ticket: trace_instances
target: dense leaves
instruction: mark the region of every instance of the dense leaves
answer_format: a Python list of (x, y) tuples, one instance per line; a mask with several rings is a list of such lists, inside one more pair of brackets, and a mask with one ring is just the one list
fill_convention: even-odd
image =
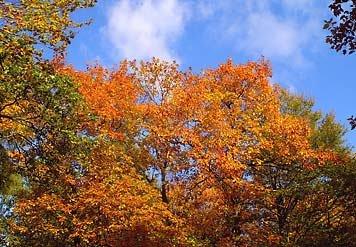
[[(343, 143), (344, 129), (334, 121), (333, 116), (312, 111), (313, 102), (300, 96), (293, 95), (280, 88), (271, 85), (269, 81), (271, 73), (268, 63), (264, 61), (236, 66), (231, 60), (215, 69), (206, 70), (201, 74), (179, 71), (177, 65), (154, 59), (148, 62), (123, 62), (117, 70), (109, 70), (97, 65), (84, 72), (63, 65), (58, 67), (58, 72), (74, 78), (89, 109), (90, 120), (83, 124), (84, 135), (98, 141), (97, 146), (88, 155), (89, 159), (79, 176), (75, 178), (75, 191), (71, 195), (71, 199), (66, 201), (67, 194), (55, 193), (55, 198), (46, 196), (22, 201), (17, 212), (24, 222), (20, 223), (30, 228), (34, 218), (40, 220), (37, 226), (39, 238), (49, 238), (55, 243), (65, 241), (69, 245), (86, 245), (132, 246), (136, 245), (155, 246), (189, 245), (197, 246), (322, 246), (327, 242), (339, 246), (352, 243), (353, 228), (345, 226), (342, 219), (350, 218), (349, 223), (353, 225), (353, 216), (347, 208), (355, 204), (346, 205), (344, 195), (337, 193), (346, 182), (348, 190), (352, 188), (344, 174), (345, 169), (353, 169), (351, 152)], [(42, 203), (49, 205), (60, 199), (58, 212), (68, 210), (65, 224), (49, 225), (48, 221), (55, 213), (44, 213)], [(27, 241), (39, 241), (20, 227), (24, 231), (16, 233), (27, 237)]]

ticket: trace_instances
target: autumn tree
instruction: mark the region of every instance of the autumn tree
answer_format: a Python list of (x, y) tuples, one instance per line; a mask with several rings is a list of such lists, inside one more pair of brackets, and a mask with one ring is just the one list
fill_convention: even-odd
[[(36, 184), (46, 188), (46, 183), (40, 183), (33, 174), (41, 166), (50, 165), (60, 149), (64, 155), (66, 147), (62, 144), (67, 143), (76, 127), (68, 120), (73, 114), (73, 110), (79, 106), (79, 95), (70, 79), (55, 72), (51, 63), (43, 57), (43, 48), (48, 53), (59, 55), (63, 53), (74, 34), (75, 29), (82, 25), (71, 21), (70, 14), (79, 8), (92, 6), (94, 2), (77, 0), (56, 2), (50, 1), (7, 1), (1, 0), (0, 6), (0, 116), (1, 182), (1, 190), (2, 194), (1, 201), (4, 217), (11, 215), (15, 192), (18, 197), (18, 188), (27, 187), (28, 183), (35, 186)], [(3, 226), (1, 236), (5, 242), (9, 241), (7, 227)]]
[[(173, 239), (180, 240), (177, 244), (204, 246), (232, 246), (236, 245), (255, 246), (292, 246), (325, 240), (325, 229), (332, 229), (332, 224), (325, 224), (325, 215), (335, 213), (336, 207), (330, 207), (335, 198), (327, 200), (328, 176), (325, 172), (330, 167), (340, 167), (350, 161), (350, 151), (343, 143), (344, 129), (336, 123), (331, 115), (323, 115), (312, 110), (313, 102), (271, 86), (269, 80), (271, 73), (268, 63), (264, 62), (235, 65), (230, 61), (220, 66), (197, 75), (190, 72), (180, 72), (176, 64), (171, 64), (154, 59), (148, 62), (123, 62), (118, 70), (110, 71), (97, 65), (86, 72), (79, 72), (65, 67), (61, 72), (75, 78), (95, 120), (93, 124), (85, 127), (90, 135), (103, 135), (110, 140), (126, 147), (122, 155), (129, 155), (138, 182), (148, 186), (146, 192), (152, 189), (160, 194), (160, 200), (155, 194), (153, 202), (162, 203), (164, 212), (179, 219), (180, 231), (174, 231)], [(167, 235), (163, 234), (160, 242), (165, 243)], [(102, 198), (106, 198), (107, 191), (102, 191)], [(77, 237), (87, 236), (84, 230)], [(333, 235), (330, 239), (336, 239), (341, 235)], [(120, 184), (121, 175), (115, 181)], [(114, 208), (112, 214), (121, 210)], [(94, 174), (101, 174), (99, 168)], [(101, 238), (97, 235), (91, 241)], [(98, 183), (94, 188), (101, 188)], [(162, 218), (156, 218), (161, 223)], [(325, 204), (317, 203), (322, 200)], [(113, 222), (108, 221), (107, 226)]]
[[(9, 223), (16, 245), (30, 245), (65, 246), (238, 246), (304, 246), (325, 241), (340, 243), (351, 243), (346, 239), (353, 234), (351, 228), (344, 234), (350, 205), (346, 205), (347, 195), (337, 192), (345, 187), (350, 191), (349, 178), (338, 180), (343, 173), (333, 168), (344, 163), (351, 163), (350, 152), (343, 144), (342, 137), (344, 130), (335, 123), (331, 115), (324, 116), (312, 110), (312, 102), (289, 94), (270, 85), (271, 69), (266, 61), (236, 65), (231, 61), (199, 74), (179, 71), (178, 65), (154, 59), (147, 62), (122, 62), (117, 70), (110, 70), (97, 65), (82, 73), (57, 61), (39, 68), (34, 81), (43, 89), (42, 80), (51, 82), (37, 98), (46, 104), (46, 109), (40, 104), (31, 105), (29, 99), (19, 106), (17, 100), (7, 114), (24, 114), (36, 128), (32, 130), (25, 125), (3, 125), (10, 133), (24, 131), (27, 143), (15, 146), (24, 150), (17, 151), (6, 145), (3, 164), (16, 161), (18, 173), (27, 180), (28, 191), (21, 196), (14, 209), (16, 218)], [(42, 125), (44, 132), (35, 132)], [(39, 109), (41, 114), (32, 116)], [(29, 106), (32, 111), (23, 112)]]
[[(63, 64), (57, 64), (55, 71), (66, 78), (72, 78), (82, 97), (83, 109), (71, 113), (78, 118), (77, 136), (84, 136), (91, 145), (80, 142), (80, 149), (69, 146), (66, 155), (51, 161), (52, 167), (42, 166), (29, 176), (37, 179), (30, 188), (37, 192), (19, 201), (14, 211), (19, 219), (11, 224), (14, 235), (24, 242), (36, 244), (45, 239), (52, 247), (64, 242), (68, 246), (238, 246), (322, 246), (327, 242), (339, 246), (351, 244), (354, 220), (351, 208), (354, 204), (351, 195), (342, 191), (352, 192), (352, 178), (353, 163), (351, 151), (343, 142), (344, 128), (335, 122), (333, 116), (313, 110), (313, 101), (287, 92), (270, 83), (271, 69), (266, 61), (236, 65), (231, 61), (199, 74), (180, 71), (177, 65), (154, 59), (148, 62), (124, 61), (114, 71), (96, 65), (85, 71), (78, 71)], [(77, 155), (68, 156), (70, 150), (76, 150)], [(46, 190), (40, 184), (47, 184)], [(54, 150), (62, 150), (57, 145)]]
[(258, 246), (284, 244), (287, 221), (291, 212), (299, 199), (297, 193), (283, 194), (292, 188), (291, 184), (297, 184), (299, 171), (310, 172), (327, 161), (334, 162), (333, 152), (318, 152), (313, 149), (311, 141), (311, 123), (306, 117), (289, 115), (284, 113), (287, 109), (292, 111), (291, 107), (283, 106), (279, 98), (279, 92), (274, 90), (269, 83), (270, 69), (267, 63), (253, 63), (238, 66), (228, 62), (217, 69), (205, 71), (203, 75), (192, 84), (185, 103), (193, 102), (191, 95), (197, 95), (198, 103), (195, 108), (192, 104), (188, 107), (194, 110), (194, 123), (190, 128), (191, 132), (197, 132), (197, 140), (191, 151), (194, 171), (192, 178), (178, 183), (171, 195), (183, 195), (183, 199), (175, 198), (175, 207), (180, 208), (182, 217), (187, 217), (189, 222), (197, 222), (189, 227), (193, 229), (195, 241), (211, 246), (228, 246), (235, 245)]
[[(288, 96), (273, 88), (269, 83), (270, 70), (268, 64), (264, 62), (237, 66), (229, 62), (214, 70), (209, 70), (200, 75), (179, 72), (175, 64), (171, 65), (155, 59), (151, 62), (135, 63), (124, 62), (117, 72), (110, 72), (98, 66), (83, 74), (83, 94), (88, 98), (88, 103), (97, 114), (99, 126), (95, 127), (115, 140), (125, 140), (137, 147), (134, 165), (153, 187), (157, 187), (168, 210), (184, 219), (189, 241), (195, 244), (210, 245), (230, 245), (234, 244), (261, 245), (292, 244), (292, 240), (287, 240), (296, 228), (292, 228), (294, 216), (298, 214), (296, 208), (306, 201), (307, 196), (299, 196), (297, 192), (306, 183), (313, 183), (312, 172), (330, 162), (337, 162), (337, 156), (332, 151), (343, 150), (341, 138), (343, 130), (334, 125), (332, 133), (326, 126), (332, 126), (333, 121), (329, 116), (322, 120), (320, 113), (311, 111), (312, 103), (297, 97)], [(311, 195), (310, 191), (305, 195)]]
[(259, 150), (260, 146), (259, 138), (264, 122), (273, 119), (277, 108), (276, 102), (268, 80), (270, 74), (269, 65), (263, 62), (237, 66), (230, 61), (214, 70), (207, 70), (200, 76), (196, 80), (190, 94), (185, 95), (187, 103), (191, 95), (197, 95), (196, 105), (190, 105), (190, 109), (194, 109), (194, 123), (190, 130), (196, 132), (197, 140), (192, 152), (195, 175), (181, 185), (175, 193), (183, 195), (184, 200), (177, 198), (177, 204), (188, 202), (188, 207), (181, 212), (182, 216), (187, 217), (188, 222), (195, 222), (191, 226), (195, 240), (209, 246), (217, 245), (222, 246), (252, 244), (256, 244), (268, 241), (265, 234), (256, 235), (259, 219), (255, 217), (254, 205), (258, 204), (264, 189), (257, 184), (250, 183), (244, 178), (247, 162), (252, 155)]
[[(350, 161), (349, 148), (344, 144), (343, 137), (345, 130), (341, 125), (337, 124), (331, 115), (324, 115), (320, 112), (312, 111), (313, 101), (299, 96), (293, 95), (283, 90), (278, 90), (281, 103), (281, 111), (283, 118), (298, 120), (306, 128), (298, 133), (298, 126), (284, 123), (283, 126), (291, 126), (288, 136), (292, 137), (293, 143), (288, 143), (286, 135), (281, 140), (275, 139), (273, 146), (278, 146), (278, 141), (283, 145), (271, 152), (262, 154), (268, 154), (267, 164), (262, 170), (261, 176), (265, 185), (274, 189), (271, 194), (274, 198), (270, 209), (273, 217), (271, 219), (272, 229), (277, 232), (281, 240), (280, 245), (285, 246), (323, 246), (325, 241), (330, 243), (337, 241), (338, 237), (332, 236), (325, 236), (325, 229), (331, 230), (331, 225), (325, 226), (326, 213), (331, 215), (333, 200), (328, 198), (328, 194), (325, 190), (328, 186), (326, 176), (323, 170), (331, 167), (336, 168), (347, 165)], [(305, 145), (290, 149), (299, 142)], [(288, 152), (284, 154), (277, 151), (287, 148)], [(270, 157), (272, 153), (276, 153), (275, 158)], [(298, 141), (298, 136), (303, 138)]]
[(312, 129), (311, 141), (313, 149), (320, 150), (333, 150), (339, 157), (339, 162), (331, 162), (321, 167), (306, 175), (313, 179), (313, 183), (309, 183), (303, 182), (302, 191), (311, 190), (312, 196), (308, 198), (309, 203), (305, 206), (301, 207), (300, 213), (298, 213), (297, 218), (309, 219), (304, 221), (308, 226), (305, 230), (305, 235), (300, 237), (298, 245), (303, 246), (323, 246), (327, 245), (336, 246), (353, 246), (355, 241), (352, 236), (354, 236), (355, 220), (355, 216), (349, 208), (354, 206), (354, 194), (353, 183), (350, 179), (354, 176), (355, 167), (354, 158), (351, 149), (345, 144), (344, 137), (346, 129), (335, 121), (335, 117), (331, 114), (324, 114), (311, 110), (314, 104), (312, 100), (304, 97), (289, 94), (284, 91), (281, 95), (285, 106), (291, 110), (287, 112), (306, 117), (310, 120)]
[[(123, 61), (117, 69), (108, 69), (99, 65), (91, 66), (85, 71), (78, 71), (63, 62), (62, 56), (80, 24), (73, 22), (69, 15), (77, 9), (92, 6), (95, 1), (85, 0), (43, 1), (0, 1), (0, 181), (1, 205), (0, 240), (2, 245), (25, 246), (323, 246), (353, 246), (355, 241), (355, 164), (352, 152), (343, 142), (345, 129), (335, 122), (334, 115), (313, 111), (313, 101), (290, 93), (270, 83), (271, 67), (265, 60), (237, 65), (230, 60), (214, 69), (209, 69), (197, 74), (190, 71), (181, 71), (176, 63), (165, 62), (155, 58), (147, 62)], [(352, 49), (352, 38), (339, 39), (340, 33), (353, 34), (342, 30), (349, 27), (348, 14), (352, 15), (354, 4), (344, 8), (347, 1), (336, 1), (330, 6), (336, 16), (341, 15), (340, 30), (332, 20), (325, 25), (338, 37), (328, 41), (336, 50)], [(47, 61), (43, 55), (44, 50), (53, 56)]]

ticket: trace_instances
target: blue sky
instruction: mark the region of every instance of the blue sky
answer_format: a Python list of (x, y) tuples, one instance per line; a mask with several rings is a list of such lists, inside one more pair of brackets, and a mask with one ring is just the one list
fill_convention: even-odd
[[(242, 63), (263, 57), (271, 61), (273, 72), (272, 80), (293, 91), (313, 98), (316, 103), (315, 109), (334, 113), (339, 121), (349, 127), (346, 119), (352, 114), (356, 115), (356, 108), (353, 95), (356, 90), (356, 55), (344, 56), (331, 50), (324, 41), (326, 32), (322, 30), (323, 20), (331, 16), (327, 6), (330, 1), (322, 0), (140, 0), (99, 0), (94, 8), (76, 13), (74, 18), (78, 20), (93, 19), (93, 24), (82, 29), (76, 37), (69, 49), (67, 61), (80, 69), (96, 61), (112, 68), (124, 58), (148, 59), (154, 56), (164, 59), (178, 61), (182, 68), (192, 67), (195, 72), (214, 67), (230, 58), (236, 63)], [(356, 131), (347, 133), (347, 142), (356, 147)]]

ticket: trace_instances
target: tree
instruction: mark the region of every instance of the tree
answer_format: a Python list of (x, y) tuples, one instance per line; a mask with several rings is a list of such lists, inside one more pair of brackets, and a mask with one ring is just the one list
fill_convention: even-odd
[[(313, 101), (289, 93), (270, 84), (271, 69), (266, 61), (235, 65), (231, 61), (199, 74), (179, 71), (177, 65), (155, 59), (147, 62), (122, 62), (117, 70), (109, 70), (97, 65), (85, 71), (78, 71), (62, 63), (53, 63), (54, 72), (81, 94), (80, 104), (67, 105), (67, 109), (72, 109), (67, 117), (51, 125), (53, 129), (45, 139), (40, 158), (35, 158), (25, 170), (29, 189), (17, 202), (14, 212), (16, 218), (10, 221), (10, 229), (18, 245), (41, 245), (45, 241), (48, 246), (116, 246), (120, 245), (171, 246), (306, 246), (313, 244), (322, 246), (326, 241), (335, 244), (351, 244), (352, 228), (345, 223), (355, 224), (346, 217), (353, 217), (349, 210), (355, 202), (341, 190), (352, 191), (352, 183), (344, 171), (353, 168), (350, 151), (343, 143), (344, 130), (331, 116), (312, 111)], [(70, 136), (60, 134), (63, 127)]]
[(329, 7), (334, 17), (329, 20), (325, 20), (324, 28), (331, 32), (326, 38), (326, 43), (330, 44), (331, 48), (339, 52), (340, 50), (344, 54), (353, 54), (356, 50), (356, 40), (355, 36), (356, 28), (356, 0), (333, 0)]
[[(195, 177), (174, 190), (172, 194), (185, 194), (184, 200), (174, 202), (181, 207), (183, 215), (196, 224), (193, 228), (195, 237), (208, 245), (218, 245), (275, 246), (296, 245), (300, 242), (293, 242), (292, 236), (297, 229), (303, 229), (303, 225), (294, 228), (294, 217), (298, 215), (299, 205), (307, 201), (305, 196), (314, 194), (310, 191), (300, 191), (308, 184), (313, 185), (313, 173), (330, 162), (337, 164), (339, 158), (329, 149), (317, 150), (313, 147), (314, 131), (319, 114), (311, 111), (312, 104), (308, 105), (296, 97), (282, 101), (279, 90), (274, 92), (268, 82), (269, 71), (268, 66), (261, 64), (253, 64), (238, 66), (228, 63), (215, 70), (205, 72), (202, 81), (204, 88), (197, 89), (201, 94), (196, 93), (188, 95), (198, 95), (198, 99), (203, 99), (199, 106), (207, 106), (212, 109), (210, 116), (208, 109), (204, 109), (201, 117), (208, 119), (204, 123), (206, 127), (199, 126), (204, 135), (199, 141), (203, 145), (208, 144), (211, 137), (211, 145), (202, 148), (197, 154), (201, 157), (196, 158), (198, 168)], [(216, 96), (215, 101), (204, 103), (204, 99), (214, 99), (212, 95)], [(204, 93), (208, 93), (209, 97), (203, 97)], [(206, 155), (206, 160), (202, 159)], [(208, 91), (204, 92), (205, 87)]]
[[(340, 219), (340, 215), (334, 214), (338, 198), (330, 196), (329, 182), (333, 183), (335, 178), (344, 179), (340, 173), (332, 178), (325, 171), (329, 169), (335, 171), (343, 167), (348, 167), (350, 163), (350, 150), (344, 143), (343, 138), (345, 130), (341, 125), (336, 123), (332, 115), (328, 114), (324, 115), (320, 112), (316, 112), (312, 110), (314, 104), (312, 100), (286, 92), (278, 90), (280, 92), (281, 108), (282, 114), (289, 117), (297, 117), (306, 120), (309, 127), (309, 138), (303, 138), (308, 141), (309, 151), (299, 147), (297, 152), (305, 156), (295, 155), (295, 151), (289, 152), (293, 154), (283, 161), (279, 159), (284, 155), (279, 154), (274, 158), (268, 160), (273, 169), (266, 167), (262, 170), (263, 180), (266, 186), (274, 188), (272, 195), (274, 196), (274, 206), (271, 207), (275, 220), (272, 219), (272, 223), (280, 236), (282, 246), (323, 246), (327, 243), (336, 245), (351, 244), (352, 240), (340, 240), (340, 236), (331, 234), (334, 224)], [(296, 144), (289, 144), (285, 136), (283, 143), (284, 147), (277, 148), (278, 151)], [(293, 139), (297, 141), (295, 134), (298, 132), (294, 126), (290, 135), (294, 135)]]
[[(148, 62), (123, 62), (117, 70), (111, 71), (97, 65), (85, 72), (79, 72), (67, 67), (62, 68), (62, 72), (75, 79), (95, 121), (85, 128), (91, 136), (103, 135), (110, 143), (118, 143), (126, 147), (120, 156), (129, 155), (134, 173), (138, 180), (125, 180), (126, 184), (137, 183), (147, 186), (146, 193), (152, 189), (160, 193), (160, 199), (155, 195), (153, 201), (163, 205), (162, 211), (179, 219), (180, 230), (174, 232), (173, 239), (179, 240), (176, 244), (203, 246), (228, 246), (235, 245), (258, 246), (288, 246), (292, 245), (305, 246), (313, 242), (326, 240), (325, 231), (333, 230), (333, 223), (324, 223), (327, 214), (336, 216), (329, 222), (335, 222), (339, 219), (335, 213), (343, 203), (338, 197), (330, 197), (327, 170), (349, 163), (350, 150), (343, 144), (344, 129), (334, 121), (333, 116), (312, 111), (313, 104), (311, 100), (290, 94), (283, 90), (270, 86), (269, 79), (271, 72), (268, 64), (264, 61), (235, 66), (231, 61), (197, 75), (190, 72), (180, 72), (176, 64), (171, 64), (154, 59)], [(86, 186), (82, 192), (88, 201), (96, 188), (101, 188), (99, 183), (92, 188)], [(114, 170), (114, 165), (108, 169), (94, 164), (97, 170), (92, 172), (94, 177), (106, 170)], [(110, 206), (110, 190), (101, 190), (100, 194)], [(122, 175), (115, 179), (115, 191), (120, 191)], [(328, 235), (328, 241), (335, 241), (342, 235), (338, 234)], [(111, 211), (114, 215), (124, 213), (117, 205)], [(150, 215), (155, 215), (156, 206), (149, 204)], [(162, 233), (160, 242), (165, 243), (167, 234)], [(83, 230), (79, 236), (85, 239), (88, 233)], [(100, 236), (95, 235), (90, 241), (94, 243)], [(140, 209), (132, 205), (133, 214)], [(162, 222), (162, 218), (156, 218), (157, 222)], [(92, 217), (97, 217), (92, 209)], [(137, 201), (141, 196), (135, 195)], [(333, 204), (337, 199), (339, 204)]]
[[(7, 219), (11, 214), (14, 200), (23, 196), (17, 193), (19, 187), (24, 188), (31, 184), (31, 189), (37, 187), (45, 188), (47, 184), (34, 176), (40, 167), (48, 166), (61, 156), (57, 153), (64, 154), (70, 145), (66, 145), (70, 140), (72, 141), (77, 128), (73, 112), (80, 107), (79, 96), (74, 85), (69, 78), (56, 73), (52, 63), (43, 57), (43, 48), (48, 54), (52, 50), (53, 56), (62, 55), (74, 34), (74, 30), (82, 25), (74, 22), (70, 19), (70, 14), (78, 8), (93, 6), (94, 1), (77, 0), (59, 1), (9, 1), (0, 0), (0, 119), (1, 179), (1, 200), (2, 208), (8, 210), (1, 215)], [(0, 234), (5, 242), (9, 243), (9, 233), (6, 226)], [(74, 150), (72, 145), (70, 150)], [(69, 121), (73, 118), (74, 122)]]
[[(143, 166), (144, 158), (149, 158), (144, 150), (138, 149), (136, 139), (140, 129), (141, 113), (136, 104), (135, 84), (128, 74), (124, 63), (119, 70), (112, 73), (98, 66), (91, 69), (87, 72), (78, 72), (70, 68), (59, 66), (58, 71), (63, 74), (70, 76), (76, 81), (84, 100), (88, 105), (89, 121), (80, 121), (81, 127), (80, 132), (94, 142), (94, 146), (80, 156), (61, 157), (51, 168), (43, 167), (46, 171), (41, 174), (32, 174), (31, 176), (40, 180), (41, 184), (46, 183), (46, 179), (51, 178), (51, 174), (56, 174), (56, 178), (51, 179), (52, 185), (48, 185), (46, 190), (38, 190), (17, 203), (15, 214), (19, 219), (12, 222), (12, 232), (25, 244), (37, 245), (45, 240), (47, 246), (56, 246), (65, 244), (67, 246), (137, 246), (181, 246), (184, 242), (184, 230), (180, 221), (169, 209), (165, 201), (161, 200), (162, 191), (146, 179), (146, 170)], [(72, 169), (68, 169), (68, 163), (72, 164)]]

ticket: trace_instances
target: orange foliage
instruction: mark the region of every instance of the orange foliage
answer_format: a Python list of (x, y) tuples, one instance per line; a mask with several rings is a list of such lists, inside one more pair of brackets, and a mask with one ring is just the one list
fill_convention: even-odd
[[(278, 92), (270, 85), (271, 69), (266, 61), (236, 65), (229, 61), (216, 69), (206, 70), (200, 75), (180, 72), (177, 65), (153, 59), (149, 62), (123, 62), (117, 70), (111, 71), (96, 65), (84, 72), (79, 72), (67, 67), (59, 67), (61, 72), (74, 78), (94, 120), (83, 123), (83, 129), (96, 138), (104, 138), (90, 154), (89, 162), (81, 176), (74, 179), (77, 190), (68, 199), (62, 199), (56, 194), (44, 194), (37, 198), (20, 201), (16, 211), (25, 223), (16, 230), (34, 237), (50, 234), (52, 239), (61, 238), (72, 244), (77, 243), (90, 246), (175, 246), (179, 245), (206, 246), (276, 246), (283, 240), (289, 215), (298, 209), (299, 199), (275, 193), (284, 189), (284, 184), (295, 180), (283, 171), (295, 174), (306, 169), (312, 170), (328, 162), (337, 160), (337, 156), (330, 151), (314, 150), (310, 143), (311, 128), (304, 118), (281, 114)], [(34, 232), (29, 227), (34, 224), (39, 225)]]

